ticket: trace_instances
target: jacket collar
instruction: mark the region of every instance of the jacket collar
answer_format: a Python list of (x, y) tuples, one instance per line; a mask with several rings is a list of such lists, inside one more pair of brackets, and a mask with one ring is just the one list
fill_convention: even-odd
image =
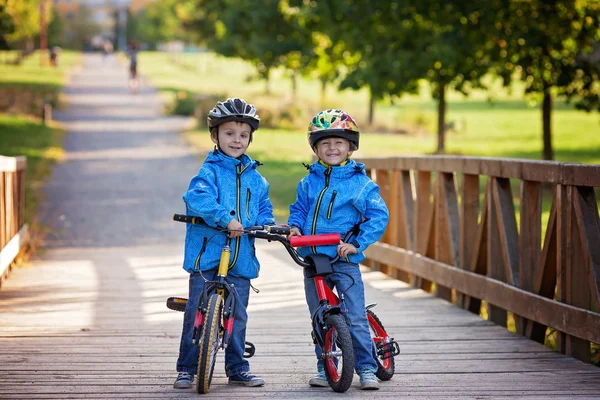
[(357, 173), (361, 174), (366, 175), (364, 164), (357, 162), (350, 158), (345, 165), (336, 166), (328, 167), (319, 162), (318, 160), (309, 166), (309, 172), (316, 174), (319, 176), (325, 176), (325, 172), (330, 169), (331, 170), (330, 177), (344, 179), (349, 177)]
[(221, 151), (216, 148), (209, 153), (207, 157), (206, 162), (210, 163), (217, 164), (222, 167), (236, 171), (239, 164), (241, 164), (241, 169), (245, 170), (249, 168), (256, 169), (261, 163), (257, 161), (251, 159), (248, 155), (244, 154), (238, 158), (233, 158), (228, 156)]

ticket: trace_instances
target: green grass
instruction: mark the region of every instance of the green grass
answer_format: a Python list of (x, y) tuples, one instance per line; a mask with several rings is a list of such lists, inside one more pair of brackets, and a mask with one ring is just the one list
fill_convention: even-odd
[(40, 66), (40, 60), (39, 53), (35, 52), (24, 60), (21, 65), (0, 64), (0, 87), (5, 86), (11, 86), (28, 87), (32, 88), (39, 87), (53, 88), (59, 90), (65, 82), (66, 78), (66, 72), (79, 63), (81, 58), (81, 54), (77, 52), (67, 51), (62, 50), (59, 56), (57, 67), (44, 66)]
[[(446, 140), (447, 154), (477, 156), (540, 159), (542, 154), (541, 125), (541, 113), (534, 99), (524, 99), (522, 88), (516, 83), (509, 91), (490, 78), (491, 91), (475, 90), (469, 98), (455, 92), (448, 92), (447, 121), (454, 121), (456, 129), (448, 133)], [(210, 53), (169, 55), (165, 53), (147, 52), (140, 55), (140, 68), (162, 91), (171, 95), (182, 90), (223, 97), (238, 96), (256, 104), (260, 113), (270, 114), (273, 108), (291, 108), (291, 83), (282, 70), (275, 70), (272, 76), (270, 96), (264, 93), (264, 82), (248, 78), (255, 75), (252, 67), (246, 62), (236, 59), (229, 59)], [(366, 90), (337, 92), (333, 87), (328, 88), (326, 106), (343, 108), (351, 114), (362, 128), (361, 149), (354, 156), (390, 156), (434, 153), (437, 145), (436, 128), (436, 104), (431, 99), (428, 85), (422, 84), (420, 95), (405, 96), (395, 102), (383, 101), (376, 105), (374, 127), (366, 127), (366, 111), (368, 107), (368, 96)], [(305, 118), (299, 119), (294, 129), (260, 129), (248, 151), (251, 156), (266, 164), (260, 169), (271, 184), (271, 195), (278, 219), (285, 220), (288, 206), (294, 199), (295, 185), (306, 172), (301, 162), (310, 162), (312, 155), (306, 140), (305, 129), (313, 113), (320, 109), (320, 87), (318, 82), (305, 78), (299, 80), (297, 99), (293, 105), (301, 109), (297, 112)], [(600, 115), (577, 111), (560, 99), (554, 106), (552, 126), (556, 161), (600, 163)], [(201, 147), (212, 147), (211, 143), (203, 128), (192, 134)], [(546, 209), (543, 219), (545, 224), (548, 214)], [(407, 133), (384, 133), (400, 131)]]
[[(30, 225), (30, 231), (32, 235), (32, 247), (35, 248), (39, 234), (45, 230), (36, 219), (36, 214), (39, 205), (42, 200), (40, 186), (51, 172), (50, 165), (62, 157), (62, 148), (61, 139), (64, 134), (63, 130), (53, 125), (46, 126), (38, 119), (24, 115), (0, 114), (0, 155), (9, 156), (27, 156), (26, 183), (26, 204), (25, 219)], [(43, 97), (47, 101), (57, 102), (58, 95), (67, 78), (67, 72), (80, 62), (81, 54), (62, 50), (58, 60), (58, 67), (40, 66), (39, 54), (35, 53), (25, 59), (20, 65), (0, 64), (0, 93), (15, 93), (34, 92), (32, 99)], [(14, 53), (1, 53), (0, 60), (6, 61), (14, 57)]]
[(26, 213), (25, 218), (28, 223), (35, 223), (35, 212), (41, 199), (41, 195), (39, 189), (44, 180), (50, 173), (50, 164), (62, 158), (62, 150), (61, 139), (65, 131), (56, 127), (42, 125), (40, 121), (24, 116), (4, 115), (0, 113), (0, 155), (9, 156), (27, 156), (26, 181)]

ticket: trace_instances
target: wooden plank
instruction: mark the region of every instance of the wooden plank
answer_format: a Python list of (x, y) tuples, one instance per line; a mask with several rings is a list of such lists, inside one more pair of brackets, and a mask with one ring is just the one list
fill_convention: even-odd
[[(415, 221), (414, 226), (414, 247), (417, 253), (427, 254), (429, 248), (433, 248), (431, 238), (434, 231), (434, 206), (431, 201), (431, 172), (418, 171), (416, 175), (416, 188), (415, 211), (414, 217)], [(420, 278), (417, 278), (414, 283), (416, 287), (422, 288), (424, 290), (428, 291), (432, 283), (424, 281)]]
[(414, 211), (413, 186), (410, 171), (406, 170), (402, 170), (398, 175), (398, 182), (401, 200), (400, 201), (401, 206), (400, 208), (401, 218), (405, 225), (401, 225), (400, 231), (405, 239), (405, 246), (400, 246), (410, 250), (414, 249)]
[(451, 156), (429, 156), (394, 157), (378, 158), (360, 158), (356, 160), (366, 164), (369, 168), (393, 170), (397, 169), (433, 172), (461, 173), (473, 175), (487, 175), (499, 178), (521, 179), (535, 182), (548, 183), (557, 183), (565, 185), (600, 187), (600, 165), (596, 165), (517, 159), (491, 158), (485, 157)]
[(578, 237), (582, 247), (582, 251), (583, 263), (586, 267), (588, 278), (587, 280), (590, 284), (590, 289), (595, 309), (600, 311), (600, 221), (595, 193), (593, 188), (585, 187), (576, 187), (573, 202), (579, 236)]
[(22, 170), (26, 168), (26, 156), (9, 157), (0, 155), (0, 172), (4, 172), (13, 173)]
[[(535, 291), (535, 279), (538, 269), (543, 268), (539, 263), (541, 252), (540, 248), (541, 244), (541, 221), (542, 207), (541, 184), (529, 181), (522, 181), (520, 189), (520, 224), (519, 247), (519, 287), (526, 291), (534, 293), (540, 293)], [(527, 335), (528, 325), (534, 323), (515, 315), (516, 331), (523, 335)]]
[[(466, 174), (463, 176), (461, 188), (461, 203), (459, 241), (459, 267), (464, 270), (469, 270), (471, 260), (476, 249), (478, 226), (479, 194), (479, 176)], [(457, 305), (467, 309), (467, 300), (462, 293), (457, 292)]]
[(600, 342), (600, 314), (561, 303), (539, 296), (490, 278), (452, 267), (409, 251), (377, 242), (367, 249), (368, 256), (381, 262), (385, 262), (398, 268), (403, 268), (410, 272), (446, 286), (454, 288), (469, 295), (486, 300), (500, 307), (572, 335), (589, 341)]
[[(566, 257), (571, 252), (570, 241), (567, 241), (567, 215), (570, 211), (571, 206), (566, 199), (566, 189), (564, 185), (557, 185), (555, 190), (556, 216), (556, 292), (555, 297), (558, 302), (565, 303), (567, 298), (566, 265), (567, 264)], [(565, 336), (560, 329), (557, 333), (556, 343), (557, 349), (564, 354), (566, 350)]]
[(0, 278), (2, 276), (14, 260), (19, 253), (21, 249), (28, 241), (29, 236), (28, 232), (28, 225), (24, 224), (18, 232), (7, 244), (4, 248), (0, 249)]
[[(458, 209), (454, 184), (454, 176), (451, 174), (443, 173), (437, 175), (436, 183), (437, 191), (436, 211), (435, 216), (436, 221), (435, 238), (435, 259), (446, 264), (454, 265), (458, 265)], [(436, 295), (448, 301), (452, 301), (452, 289), (440, 285), (436, 285)]]
[[(567, 246), (570, 250), (567, 255), (566, 262), (566, 303), (579, 308), (588, 309), (591, 301), (589, 286), (581, 283), (588, 281), (588, 275), (583, 254), (585, 250), (578, 234), (577, 219), (575, 212), (575, 204), (577, 195), (576, 188), (572, 186), (567, 186), (567, 203), (571, 205), (567, 214), (566, 234), (567, 242)], [(572, 335), (568, 335), (565, 339), (565, 353), (586, 362), (590, 362), (590, 343)]]
[[(556, 288), (557, 278), (556, 274), (557, 270), (558, 233), (557, 232), (557, 213), (558, 200), (557, 195), (559, 188), (555, 187), (554, 194), (545, 236), (544, 241), (537, 268), (534, 268), (533, 287), (531, 292), (547, 298), (553, 298)], [(543, 344), (545, 341), (547, 327), (534, 321), (528, 321), (526, 327), (525, 335), (535, 341)]]
[(0, 171), (0, 249), (4, 247), (4, 245), (9, 241), (8, 235), (6, 231), (7, 224), (6, 219), (6, 204), (5, 206), (6, 199), (5, 195), (6, 189), (6, 172)]
[[(504, 252), (502, 247), (500, 229), (501, 219), (495, 197), (497, 182), (498, 178), (490, 177), (490, 183), (487, 187), (490, 191), (487, 198), (488, 202), (487, 229), (488, 227), (487, 244), (487, 275), (491, 278), (501, 282), (506, 282), (507, 279), (506, 274)], [(507, 319), (507, 315), (506, 310), (499, 307), (497, 303), (490, 302), (488, 298), (480, 297), (488, 301), (488, 319), (497, 324), (506, 327)]]
[(493, 187), (493, 193), (496, 215), (498, 219), (498, 229), (505, 269), (505, 278), (507, 283), (518, 286), (519, 280), (519, 236), (516, 223), (514, 206), (512, 192), (509, 179), (504, 178), (495, 179)]

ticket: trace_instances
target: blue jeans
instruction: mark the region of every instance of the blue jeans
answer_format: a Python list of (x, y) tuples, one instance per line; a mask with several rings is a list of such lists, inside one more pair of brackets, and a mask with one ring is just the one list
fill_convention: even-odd
[[(331, 288), (335, 287), (338, 293), (344, 293), (345, 305), (341, 305), (352, 337), (354, 354), (354, 369), (359, 374), (367, 370), (375, 373), (378, 368), (376, 361), (376, 349), (371, 338), (369, 325), (365, 308), (364, 286), (358, 264), (339, 261), (333, 264), (334, 273), (325, 277), (325, 283)], [(307, 303), (312, 316), (319, 306), (319, 302), (314, 279), (305, 277), (304, 284)], [(318, 364), (322, 364), (320, 347), (316, 344), (315, 348)]]
[[(236, 300), (233, 331), (229, 345), (225, 351), (225, 371), (228, 377), (243, 372), (249, 371), (249, 362), (243, 358), (245, 347), (246, 327), (248, 318), (247, 309), (250, 287), (250, 279), (231, 276), (227, 276), (226, 281), (234, 285)], [(199, 298), (204, 288), (205, 281), (199, 273), (191, 273), (189, 280), (189, 295), (184, 314), (184, 318), (177, 368), (177, 372), (186, 372), (196, 375), (198, 366), (199, 347), (193, 344), (192, 339), (194, 320)], [(216, 276), (216, 269), (203, 272), (204, 277), (209, 280), (214, 280)]]

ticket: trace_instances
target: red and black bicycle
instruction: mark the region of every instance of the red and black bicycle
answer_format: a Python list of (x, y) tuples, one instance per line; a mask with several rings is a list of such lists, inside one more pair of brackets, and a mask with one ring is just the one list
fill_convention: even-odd
[[(353, 378), (354, 358), (352, 340), (343, 313), (343, 293), (338, 296), (325, 282), (324, 277), (333, 272), (332, 265), (336, 260), (320, 253), (302, 258), (298, 253), (295, 247), (326, 245), (337, 245), (340, 241), (340, 234), (330, 234), (288, 237), (290, 229), (284, 226), (253, 226), (244, 229), (244, 233), (255, 238), (281, 242), (297, 265), (308, 269), (315, 282), (320, 305), (312, 317), (312, 336), (314, 343), (320, 347), (328, 383), (335, 392), (344, 392), (350, 387)], [(228, 239), (222, 251), (220, 265), (215, 282), (208, 282), (198, 304), (194, 328), (194, 343), (200, 346), (200, 353), (196, 386), (198, 393), (207, 393), (209, 389), (218, 349), (226, 349), (233, 327), (233, 312), (235, 304), (229, 295), (228, 285), (225, 281), (230, 252)], [(399, 345), (385, 330), (381, 322), (372, 309), (376, 303), (365, 306), (374, 345), (376, 347), (378, 368), (375, 376), (384, 381), (391, 379), (395, 371), (394, 357), (400, 353)], [(167, 300), (167, 308), (184, 312), (187, 299), (172, 297)], [(206, 224), (200, 217), (174, 214), (174, 221), (196, 224)], [(254, 346), (247, 342), (247, 358), (254, 354)], [(216, 228), (224, 234), (229, 233), (227, 229)], [(344, 239), (349, 240), (350, 232)]]

